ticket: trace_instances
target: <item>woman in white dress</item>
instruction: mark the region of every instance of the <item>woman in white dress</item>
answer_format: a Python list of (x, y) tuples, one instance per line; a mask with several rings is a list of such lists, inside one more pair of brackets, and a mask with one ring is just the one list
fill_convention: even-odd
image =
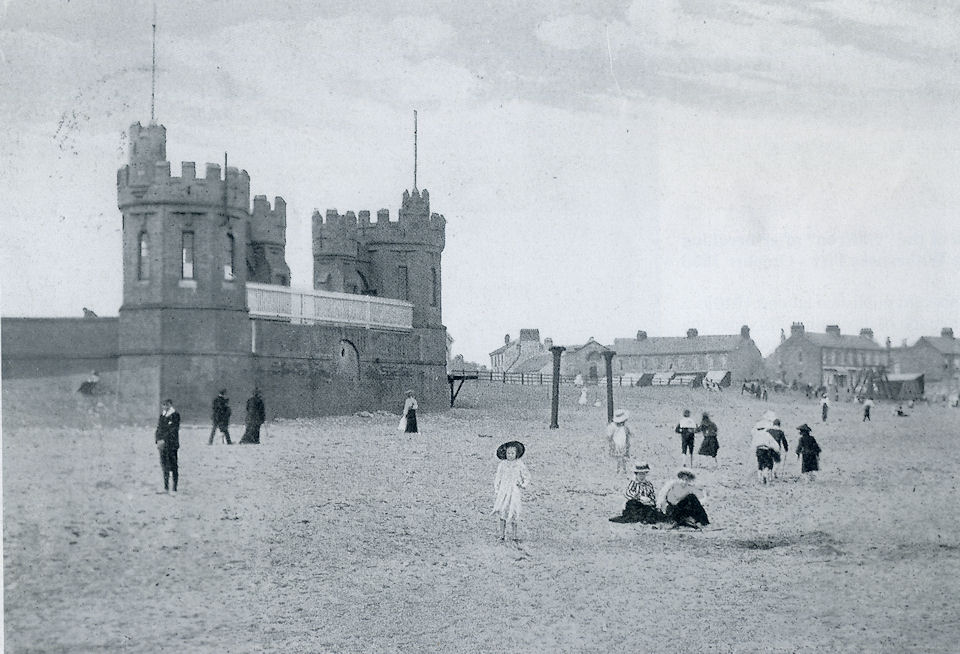
[(513, 540), (519, 542), (517, 534), (517, 524), (522, 512), (522, 489), (527, 487), (529, 480), (529, 474), (521, 459), (525, 451), (524, 445), (518, 441), (509, 441), (501, 445), (497, 451), (497, 457), (502, 460), (497, 469), (494, 482), (495, 492), (495, 501), (493, 511), (499, 518), (499, 540), (504, 541), (507, 522), (512, 523)]

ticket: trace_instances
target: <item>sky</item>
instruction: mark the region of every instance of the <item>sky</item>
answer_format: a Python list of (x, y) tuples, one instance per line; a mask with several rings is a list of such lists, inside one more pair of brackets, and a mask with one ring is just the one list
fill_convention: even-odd
[[(158, 0), (156, 120), (167, 127), (167, 154), (176, 175), (181, 161), (222, 162), (224, 152), (251, 176), (251, 193), (285, 197), (288, 208), (287, 258), (294, 286), (310, 286), (312, 211), (397, 209), (413, 178), (413, 109), (419, 112), (418, 187), (430, 189), (431, 208), (448, 219), (442, 270), (444, 322), (464, 358), (489, 365), (488, 353), (527, 327), (561, 344), (648, 335), (736, 334), (745, 323), (765, 356), (797, 320), (813, 332), (838, 323), (845, 334), (869, 327), (895, 345), (960, 325), (960, 238), (957, 217), (960, 195), (960, 9), (949, 3), (865, 0), (783, 1), (737, 0), (438, 2)], [(0, 1), (0, 312), (5, 316), (79, 316), (83, 306), (115, 316), (122, 299), (121, 217), (116, 205), (115, 170), (126, 162), (125, 135), (130, 123), (150, 121), (152, 1)]]

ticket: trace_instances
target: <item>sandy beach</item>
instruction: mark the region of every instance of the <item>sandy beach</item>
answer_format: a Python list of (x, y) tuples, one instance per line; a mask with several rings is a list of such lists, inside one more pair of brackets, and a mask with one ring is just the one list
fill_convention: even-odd
[[(421, 414), (421, 435), (398, 434), (396, 415), (269, 421), (260, 446), (208, 445), (209, 415), (182, 417), (179, 494), (164, 494), (153, 436), (154, 417), (121, 415), (109, 394), (92, 401), (74, 393), (79, 377), (3, 381), (4, 612), (6, 652), (789, 652), (952, 652), (960, 635), (960, 529), (957, 525), (956, 409), (919, 405), (908, 418), (894, 418), (891, 404), (879, 404), (872, 423), (862, 423), (860, 405), (837, 403), (823, 425), (816, 401), (777, 393), (764, 403), (729, 390), (722, 394), (675, 388), (616, 389), (616, 407), (630, 410), (634, 460), (646, 459), (657, 487), (673, 475), (681, 463), (679, 437), (672, 430), (683, 408), (709, 412), (719, 427), (719, 470), (698, 470), (712, 529), (693, 532), (607, 522), (622, 509), (627, 476), (617, 474), (605, 446), (605, 407), (577, 410), (575, 389), (563, 388), (559, 430), (549, 430), (549, 387), (467, 383), (452, 411)], [(748, 430), (767, 408), (779, 413), (792, 447), (798, 424), (808, 422), (823, 449), (821, 477), (813, 484), (803, 482), (791, 447), (786, 480), (762, 487), (757, 483)], [(532, 485), (525, 493), (519, 544), (499, 544), (492, 510), (496, 445), (511, 439), (524, 441)], [(232, 398), (235, 416), (241, 414), (242, 398)]]

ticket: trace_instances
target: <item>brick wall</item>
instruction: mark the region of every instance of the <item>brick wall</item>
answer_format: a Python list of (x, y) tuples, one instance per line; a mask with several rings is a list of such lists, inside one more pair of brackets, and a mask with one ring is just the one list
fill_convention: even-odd
[(1, 318), (0, 322), (2, 366), (3, 378), (72, 374), (80, 372), (116, 370), (118, 354), (118, 318), (85, 319), (81, 318)]

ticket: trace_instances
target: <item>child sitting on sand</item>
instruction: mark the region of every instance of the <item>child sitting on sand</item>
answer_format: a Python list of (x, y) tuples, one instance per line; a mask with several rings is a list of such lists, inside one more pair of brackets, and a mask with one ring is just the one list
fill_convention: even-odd
[(502, 460), (497, 469), (495, 477), (495, 501), (493, 511), (499, 517), (499, 541), (505, 541), (506, 523), (512, 523), (513, 541), (519, 542), (517, 534), (517, 523), (521, 515), (522, 505), (521, 489), (526, 488), (529, 482), (529, 475), (523, 462), (518, 460), (524, 455), (525, 449), (524, 445), (518, 441), (508, 441), (497, 448), (497, 457)]
[(627, 472), (627, 463), (630, 456), (630, 441), (632, 433), (626, 423), (629, 417), (629, 413), (625, 410), (621, 410), (616, 411), (613, 417), (613, 422), (607, 425), (607, 429), (608, 445), (610, 456), (616, 459), (617, 465), (616, 473)]
[(666, 518), (674, 522), (674, 527), (686, 526), (698, 529), (709, 524), (709, 519), (699, 499), (697, 494), (705, 495), (705, 490), (694, 483), (696, 476), (692, 470), (682, 467), (677, 474), (677, 479), (669, 481), (663, 486), (657, 495), (657, 507)]
[(609, 521), (619, 523), (631, 523), (640, 522), (646, 524), (656, 524), (662, 517), (656, 507), (655, 489), (647, 477), (650, 467), (646, 462), (640, 462), (634, 467), (635, 477), (630, 483), (625, 491), (626, 503), (621, 515), (609, 519)]

